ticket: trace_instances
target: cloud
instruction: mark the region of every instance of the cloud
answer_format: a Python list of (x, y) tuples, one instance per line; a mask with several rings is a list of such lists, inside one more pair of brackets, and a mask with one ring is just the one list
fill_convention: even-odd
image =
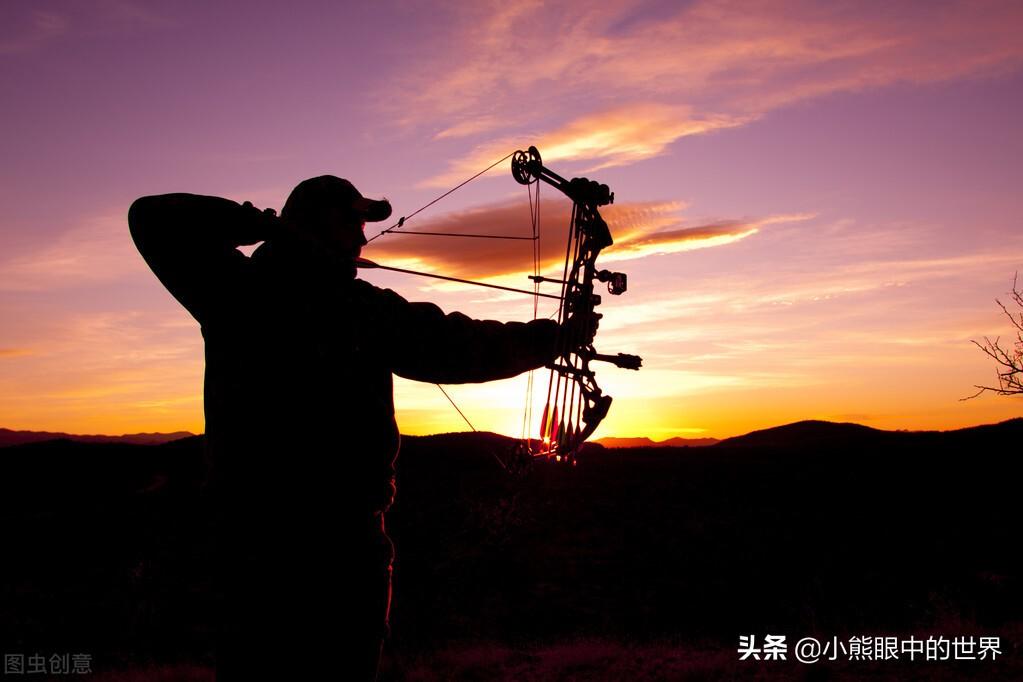
[(30, 51), (59, 37), (67, 32), (69, 22), (66, 16), (55, 12), (40, 10), (33, 10), (28, 17), (24, 18), (22, 22), (14, 22), (10, 25), (17, 31), (16, 35), (0, 37), (0, 55), (16, 54)]
[[(465, 278), (488, 278), (522, 271), (531, 267), (533, 248), (531, 240), (532, 232), (528, 205), (522, 200), (486, 205), (445, 215), (435, 219), (416, 223), (372, 243), (365, 253), (368, 258), (388, 264), (415, 269), (427, 268), (442, 274)], [(543, 200), (542, 204), (541, 233), (539, 259), (544, 265), (552, 265), (559, 257), (564, 258), (564, 239), (548, 232), (562, 235), (570, 218), (571, 204), (566, 201)], [(417, 231), (518, 237), (519, 241), (479, 238), (459, 238), (412, 234)]]
[[(411, 269), (424, 269), (439, 274), (470, 279), (490, 279), (523, 274), (532, 269), (532, 230), (528, 206), (521, 200), (486, 205), (450, 214), (409, 226), (374, 242), (366, 251), (366, 257), (384, 264)], [(755, 234), (767, 224), (807, 220), (809, 215), (778, 216), (746, 221), (729, 220), (703, 225), (685, 225), (681, 214), (684, 204), (677, 202), (637, 202), (611, 205), (600, 209), (616, 242), (601, 253), (601, 262), (639, 258), (728, 244)], [(566, 242), (571, 216), (571, 203), (566, 200), (545, 199), (541, 201), (540, 239), (538, 252), (539, 270), (544, 273), (557, 272), (564, 263)], [(462, 238), (417, 234), (413, 232), (515, 237), (519, 239)]]
[(793, 214), (773, 216), (762, 219), (741, 221), (731, 220), (694, 226), (688, 226), (658, 231), (650, 233), (639, 230), (629, 233), (625, 239), (616, 244), (617, 248), (609, 254), (605, 261), (614, 261), (638, 258), (650, 255), (663, 255), (730, 244), (754, 235), (766, 226), (774, 224), (800, 222), (814, 218), (813, 214)]
[(758, 290), (756, 297), (741, 304), (743, 310), (824, 303), (852, 295), (871, 295), (894, 300), (900, 289), (906, 289), (929, 301), (938, 285), (942, 281), (960, 286), (962, 282), (974, 281), (991, 272), (1008, 272), (1023, 259), (1023, 250), (1018, 245), (1001, 251), (980, 251), (968, 254), (929, 258), (909, 258), (880, 255), (849, 263), (832, 262), (829, 254), (823, 251), (812, 260), (797, 264), (790, 272), (774, 272), (756, 285)]
[[(446, 187), (474, 174), (500, 157), (522, 146), (522, 139), (528, 139), (542, 150), (544, 163), (581, 160), (597, 162), (586, 172), (632, 163), (659, 155), (672, 143), (682, 137), (740, 125), (747, 119), (718, 115), (695, 116), (689, 106), (671, 106), (649, 102), (611, 108), (580, 117), (551, 132), (525, 138), (521, 135), (509, 136), (480, 145), (467, 155), (451, 163), (448, 171), (424, 181), (421, 185), (431, 187)], [(446, 131), (441, 135), (454, 136), (448, 131), (458, 131), (458, 135), (468, 135), (482, 130), (462, 124)]]
[[(664, 9), (639, 0), (600, 4), (581, 0), (557, 3), (495, 3), (467, 3), (450, 9), (444, 34), (418, 51), (416, 64), (406, 64), (375, 100), (378, 109), (409, 126), (441, 129), (440, 139), (495, 132), (502, 141), (498, 155), (492, 148), (474, 150), (444, 176), (446, 180), (486, 159), (498, 158), (527, 138), (544, 140), (547, 154), (554, 147), (568, 158), (592, 158), (604, 164), (632, 163), (661, 153), (679, 137), (751, 121), (779, 107), (826, 94), (880, 87), (901, 82), (924, 83), (981, 75), (1018, 67), (1023, 59), (1023, 43), (1017, 37), (1023, 20), (1023, 5), (1014, 1), (872, 4), (779, 1), (699, 0)], [(590, 112), (571, 121), (552, 119), (551, 112), (568, 110)], [(600, 138), (601, 125), (610, 138)]]
[(0, 358), (20, 357), (21, 356), (31, 355), (33, 351), (29, 349), (19, 348), (0, 348)]
[(184, 313), (143, 310), (112, 310), (63, 313), (58, 321), (53, 317), (62, 304), (58, 297), (45, 297), (47, 306), (58, 306), (16, 319), (18, 324), (9, 331), (29, 340), (31, 352), (18, 352), (4, 362), (4, 372), (0, 374), (0, 413), (9, 424), (28, 428), (87, 429), (108, 432), (126, 432), (186, 426), (197, 431), (202, 424), (202, 339), (196, 324)]
[(113, 281), (130, 274), (145, 272), (146, 266), (135, 248), (128, 231), (126, 216), (122, 213), (111, 213), (93, 217), (67, 230), (35, 251), (0, 263), (0, 291), (40, 291)]
[(470, 120), (466, 120), (446, 128), (434, 135), (435, 140), (464, 137), (495, 129), (502, 126), (503, 122), (495, 116), (481, 116)]
[[(15, 8), (15, 12), (23, 9), (23, 14), (8, 19), (3, 27), (13, 34), (0, 36), (0, 55), (12, 55), (30, 52), (44, 47), (73, 32), (78, 35), (90, 37), (131, 34), (140, 31), (166, 28), (174, 24), (168, 18), (141, 3), (130, 0), (98, 0), (91, 3), (71, 4), (62, 12), (28, 8)], [(22, 3), (27, 6), (34, 3)]]

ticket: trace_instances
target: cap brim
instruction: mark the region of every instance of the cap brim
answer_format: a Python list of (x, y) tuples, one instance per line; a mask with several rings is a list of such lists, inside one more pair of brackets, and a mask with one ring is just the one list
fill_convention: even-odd
[(391, 216), (392, 209), (388, 201), (384, 200), (372, 200), (364, 197), (360, 197), (353, 202), (353, 207), (360, 212), (367, 222), (377, 222), (385, 220)]

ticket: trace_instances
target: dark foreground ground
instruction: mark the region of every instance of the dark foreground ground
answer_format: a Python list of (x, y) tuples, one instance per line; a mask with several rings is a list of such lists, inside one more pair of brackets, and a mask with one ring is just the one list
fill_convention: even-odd
[[(943, 434), (886, 433), (848, 425), (803, 423), (704, 448), (613, 450), (592, 449), (573, 467), (544, 464), (517, 478), (500, 471), (491, 455), (505, 455), (506, 440), (486, 434), (405, 439), (400, 460), (399, 496), (388, 523), (398, 548), (391, 639), (382, 670), (386, 680), (837, 680), (1022, 680), (1023, 594), (1020, 550), (1023, 419), (1006, 424)], [(50, 442), (0, 448), (0, 518), (4, 547), (0, 586), (0, 648), (4, 654), (90, 654), (94, 680), (212, 680), (209, 514), (198, 492), (202, 474), (199, 439), (191, 438), (159, 446)], [(793, 645), (804, 636), (824, 642), (879, 635), (905, 638), (998, 636), (1002, 653), (995, 661), (827, 661), (804, 665), (793, 660)], [(753, 634), (760, 645), (765, 635), (786, 635), (788, 661), (739, 661), (739, 636)]]

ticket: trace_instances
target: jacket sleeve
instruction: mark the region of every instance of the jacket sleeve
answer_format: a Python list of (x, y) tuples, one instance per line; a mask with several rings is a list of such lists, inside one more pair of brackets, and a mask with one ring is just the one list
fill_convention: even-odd
[(223, 198), (180, 193), (143, 197), (135, 201), (129, 209), (128, 218), (131, 235), (140, 253), (158, 278), (177, 300), (201, 323), (214, 310), (228, 302), (233, 291), (239, 287), (248, 259), (237, 250), (238, 246), (256, 243), (266, 238), (271, 220), (250, 204), (242, 205)]
[(396, 375), (412, 380), (439, 383), (477, 383), (512, 377), (547, 364), (555, 358), (557, 323), (551, 320), (536, 320), (524, 323), (474, 319), (457, 312), (446, 314), (433, 303), (410, 303), (393, 291), (380, 289), (360, 281), (361, 286), (363, 343), (370, 343), (387, 360)]

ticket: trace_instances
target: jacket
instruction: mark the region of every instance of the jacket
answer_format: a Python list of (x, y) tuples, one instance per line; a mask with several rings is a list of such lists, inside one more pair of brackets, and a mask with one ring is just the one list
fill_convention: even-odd
[[(394, 292), (357, 279), (351, 263), (340, 262), (281, 231), (273, 231), (271, 218), (252, 207), (216, 197), (184, 194), (141, 197), (131, 206), (127, 220), (136, 246), (157, 277), (199, 323), (205, 343), (204, 403), (207, 445), (214, 489), (231, 499), (275, 508), (308, 508), (308, 512), (351, 505), (367, 511), (387, 509), (393, 498), (394, 463), (400, 445), (393, 404), (392, 375), (419, 381), (442, 383), (481, 382), (510, 377), (547, 364), (554, 358), (557, 324), (549, 320), (503, 323), (444, 312), (432, 303), (411, 303)], [(236, 247), (264, 241), (248, 258)]]

